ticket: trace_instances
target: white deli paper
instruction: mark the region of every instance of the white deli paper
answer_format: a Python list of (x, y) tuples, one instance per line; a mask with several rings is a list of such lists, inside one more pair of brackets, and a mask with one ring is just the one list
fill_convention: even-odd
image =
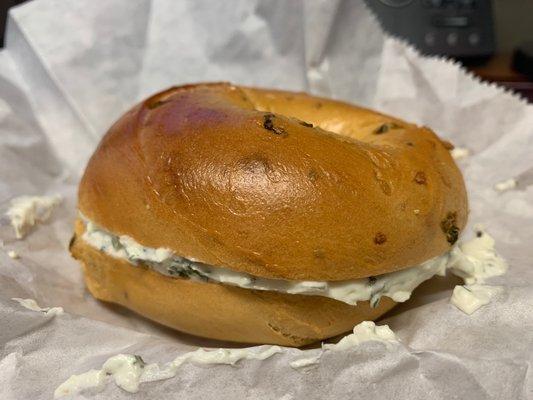
[[(138, 100), (168, 86), (199, 81), (231, 81), (235, 83), (307, 91), (368, 106), (432, 128), (443, 137), (471, 151), (469, 156), (459, 161), (469, 190), (470, 227), (481, 222), (495, 239), (498, 251), (511, 265), (507, 274), (489, 281), (504, 288), (491, 303), (468, 316), (449, 303), (456, 278), (436, 278), (417, 289), (413, 299), (399, 306), (378, 324), (389, 324), (401, 342), (390, 348), (374, 341), (340, 352), (325, 352), (311, 369), (291, 369), (296, 360), (316, 356), (316, 350), (287, 349), (263, 361), (245, 360), (235, 366), (183, 364), (172, 379), (142, 384), (135, 396), (108, 382), (102, 392), (84, 392), (71, 398), (89, 399), (170, 398), (205, 399), (327, 399), (533, 399), (533, 289), (533, 184), (533, 133), (533, 107), (502, 89), (478, 81), (448, 60), (424, 57), (402, 42), (384, 35), (361, 1), (269, 1), (77, 0), (41, 0), (16, 8), (10, 13), (6, 49), (0, 52), (0, 214), (5, 213), (11, 199), (21, 195), (61, 194), (64, 200), (47, 223), (34, 228), (24, 240), (17, 240), (5, 216), (0, 222), (0, 399), (51, 399), (55, 389), (71, 375), (101, 368), (105, 360), (120, 353), (138, 354), (148, 363), (164, 363), (198, 347), (239, 346), (206, 340), (171, 331), (123, 309), (95, 301), (84, 289), (80, 267), (67, 252), (76, 210), (76, 188), (87, 159), (110, 124)], [(42, 308), (61, 306), (66, 312), (56, 316), (26, 309), (11, 298), (34, 298)], [(515, 177), (518, 186), (503, 192), (494, 190), (495, 183)], [(7, 255), (14, 250), (21, 258), (13, 259)]]

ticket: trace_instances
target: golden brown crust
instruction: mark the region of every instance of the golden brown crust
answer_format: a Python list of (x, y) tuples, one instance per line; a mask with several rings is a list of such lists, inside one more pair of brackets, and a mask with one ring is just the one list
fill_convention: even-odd
[(87, 286), (92, 295), (98, 299), (119, 304), (160, 323), (181, 331), (209, 338), (246, 343), (264, 343), (291, 346), (301, 346), (346, 332), (361, 321), (375, 319), (393, 307), (395, 303), (388, 298), (382, 298), (378, 307), (374, 309), (370, 308), (368, 302), (361, 302), (354, 306), (324, 297), (286, 294), (268, 291), (249, 290), (220, 284), (196, 282), (186, 279), (169, 277), (143, 267), (136, 267), (123, 260), (113, 258), (85, 243), (80, 237), (83, 231), (83, 224), (78, 220), (75, 238), (71, 247), (71, 254), (82, 263)]
[(79, 189), (79, 209), (90, 219), (112, 232), (128, 235), (147, 247), (166, 247), (185, 257), (267, 278), (318, 280), (342, 280), (378, 275), (418, 264), (447, 251), (467, 221), (467, 200), (462, 176), (445, 146), (431, 130), (348, 104), (297, 93), (236, 87), (228, 84), (201, 84), (173, 88), (153, 96), (124, 115), (108, 132), (89, 162)]

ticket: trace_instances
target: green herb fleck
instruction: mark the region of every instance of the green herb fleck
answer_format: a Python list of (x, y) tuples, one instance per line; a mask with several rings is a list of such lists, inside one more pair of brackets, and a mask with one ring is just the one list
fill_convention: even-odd
[(379, 305), (381, 297), (377, 295), (373, 295), (370, 300), (370, 304), (371, 308), (375, 308)]
[(138, 355), (134, 355), (135, 360), (133, 361), (133, 365), (139, 364), (141, 368), (144, 368), (145, 364), (146, 364), (142, 358), (142, 357)]
[(203, 281), (207, 281), (209, 280), (208, 276), (191, 267), (191, 265), (184, 262), (176, 262), (167, 267), (168, 273), (173, 276), (176, 275), (182, 278), (190, 279), (193, 278), (199, 279)]
[(112, 245), (115, 251), (116, 249), (117, 251), (123, 248), (122, 244), (120, 242), (119, 238), (116, 236), (112, 236), (111, 239)]

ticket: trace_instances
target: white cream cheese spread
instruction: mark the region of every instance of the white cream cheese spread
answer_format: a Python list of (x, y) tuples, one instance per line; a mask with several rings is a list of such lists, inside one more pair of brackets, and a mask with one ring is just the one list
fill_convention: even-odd
[(284, 350), (278, 346), (263, 346), (259, 348), (227, 349), (206, 350), (201, 348), (179, 356), (171, 362), (163, 366), (156, 364), (146, 364), (140, 356), (120, 354), (110, 358), (105, 362), (100, 370), (92, 370), (79, 375), (73, 375), (58, 387), (53, 394), (55, 398), (78, 393), (83, 390), (88, 389), (102, 390), (108, 378), (112, 378), (118, 386), (126, 391), (134, 393), (138, 391), (139, 383), (168, 379), (176, 376), (178, 368), (185, 362), (204, 365), (217, 364), (233, 365), (242, 360), (264, 360)]
[(322, 352), (317, 353), (319, 354), (313, 356), (299, 359), (292, 361), (289, 365), (294, 369), (309, 369), (319, 364), (321, 356), (322, 356)]
[(486, 279), (497, 276), (503, 275), (508, 269), (507, 263), (496, 252), (494, 239), (481, 227), (475, 227), (476, 236), (470, 240), (463, 243), (456, 247), (451, 251), (450, 260), (448, 266), (452, 273), (462, 278), (466, 284), (484, 283)]
[(61, 201), (61, 197), (57, 195), (55, 196), (24, 196), (18, 197), (12, 200), (6, 215), (10, 218), (11, 224), (15, 230), (17, 239), (22, 239), (28, 232), (32, 226), (39, 222), (44, 222), (49, 219), (53, 210)]
[(343, 281), (293, 281), (255, 277), (245, 273), (235, 272), (225, 268), (212, 266), (175, 255), (171, 250), (163, 248), (154, 249), (143, 246), (128, 236), (118, 236), (104, 230), (90, 221), (86, 221), (86, 231), (81, 238), (92, 246), (114, 257), (124, 259), (135, 265), (141, 263), (156, 271), (165, 275), (187, 278), (198, 281), (215, 282), (236, 286), (249, 289), (275, 291), (294, 294), (317, 295), (328, 297), (353, 305), (360, 301), (370, 300), (374, 307), (382, 296), (387, 296), (398, 302), (403, 302), (409, 299), (412, 291), (421, 283), (437, 274), (443, 275), (450, 258), (448, 253), (430, 260), (418, 266), (391, 273), (369, 278)]
[(22, 306), (30, 310), (35, 311), (41, 312), (47, 315), (60, 315), (64, 313), (63, 307), (46, 307), (44, 308), (40, 307), (34, 299), (11, 298), (16, 301)]
[(463, 312), (470, 315), (471, 314), (480, 308), (490, 303), (492, 297), (502, 292), (503, 288), (496, 286), (492, 286), (476, 284), (460, 286), (460, 285), (455, 286), (450, 302)]
[(496, 252), (494, 248), (495, 240), (480, 227), (476, 227), (476, 237), (466, 242), (459, 246), (461, 254), (455, 255), (452, 250), (452, 260), (449, 267), (453, 273), (463, 279), (466, 285), (457, 285), (454, 289), (450, 302), (463, 312), (471, 314), (483, 306), (489, 304), (492, 297), (503, 291), (503, 287), (483, 285), (486, 279), (504, 274), (508, 269), (507, 263)]
[[(186, 278), (198, 281), (222, 283), (249, 289), (275, 291), (292, 294), (317, 295), (332, 298), (354, 306), (359, 301), (369, 300), (372, 306), (376, 306), (382, 296), (386, 296), (397, 302), (403, 302), (409, 299), (413, 290), (423, 282), (437, 275), (444, 276), (447, 268), (452, 268), (465, 276), (471, 268), (492, 269), (489, 261), (484, 253), (473, 249), (471, 245), (465, 244), (453, 247), (451, 251), (413, 267), (390, 273), (368, 278), (340, 281), (293, 281), (255, 277), (249, 274), (236, 272), (222, 267), (213, 266), (175, 255), (169, 248), (151, 248), (143, 246), (127, 235), (118, 236), (111, 233), (84, 218), (86, 226), (82, 239), (90, 245), (114, 257), (127, 260), (134, 265), (142, 264), (164, 275)], [(468, 249), (468, 254), (463, 252), (463, 248)], [(480, 254), (486, 258), (477, 259)], [(493, 247), (491, 252), (495, 255)]]

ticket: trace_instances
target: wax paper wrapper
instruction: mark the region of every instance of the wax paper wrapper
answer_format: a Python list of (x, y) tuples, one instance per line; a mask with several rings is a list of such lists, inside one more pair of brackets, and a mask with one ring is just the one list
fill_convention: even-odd
[[(468, 317), (448, 302), (457, 278), (436, 278), (422, 285), (411, 300), (399, 306), (378, 323), (391, 325), (401, 343), (390, 348), (372, 341), (343, 352), (326, 352), (315, 368), (292, 370), (290, 363), (317, 350), (288, 349), (263, 361), (242, 361), (235, 366), (182, 364), (175, 378), (141, 385), (137, 394), (128, 393), (109, 381), (101, 392), (82, 392), (72, 398), (110, 399), (145, 398), (232, 399), (239, 398), (286, 399), (452, 399), (532, 399), (533, 300), (533, 185), (533, 106), (495, 86), (480, 82), (449, 60), (423, 57), (407, 44), (385, 34), (361, 1), (233, 1), (112, 0), (103, 2), (87, 0), (41, 0), (13, 9), (9, 18), (6, 49), (0, 53), (0, 211), (5, 212), (11, 199), (20, 195), (61, 194), (64, 199), (49, 222), (36, 227), (24, 240), (17, 240), (5, 216), (0, 223), (0, 283), (0, 399), (52, 399), (55, 388), (71, 375), (99, 368), (108, 357), (121, 353), (141, 355), (145, 361), (163, 363), (198, 347), (232, 346), (177, 333), (117, 307), (96, 302), (85, 290), (79, 266), (66, 251), (76, 213), (76, 187), (86, 161), (109, 125), (133, 104), (149, 94), (172, 85), (203, 81), (230, 81), (234, 83), (305, 91), (357, 103), (430, 127), (457, 146), (469, 148), (471, 155), (459, 161), (468, 187), (470, 206), (469, 227), (482, 222), (495, 239), (498, 252), (510, 263), (508, 273), (489, 282), (505, 289), (492, 303)], [(56, 316), (25, 309), (12, 299), (33, 297), (42, 307), (63, 306), (65, 314)], [(497, 192), (494, 184), (513, 177), (520, 183), (512, 190)], [(19, 259), (8, 258), (7, 251), (17, 251)]]

